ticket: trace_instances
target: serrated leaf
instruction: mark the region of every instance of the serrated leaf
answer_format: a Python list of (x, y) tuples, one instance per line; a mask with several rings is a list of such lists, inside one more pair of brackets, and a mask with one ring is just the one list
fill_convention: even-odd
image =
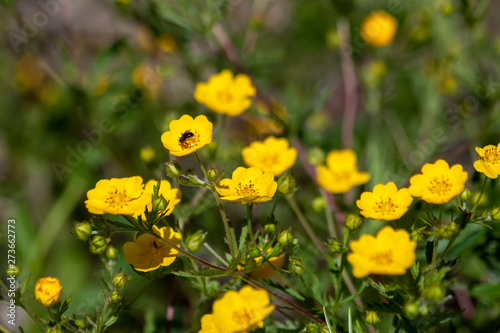
[(239, 245), (239, 251), (241, 252), (243, 249), (245, 244), (245, 240), (248, 234), (248, 226), (243, 226), (241, 231)]
[(178, 276), (187, 277), (218, 277), (227, 276), (228, 274), (227, 272), (214, 269), (206, 268), (207, 269), (193, 270), (175, 272), (171, 272), (174, 274)]

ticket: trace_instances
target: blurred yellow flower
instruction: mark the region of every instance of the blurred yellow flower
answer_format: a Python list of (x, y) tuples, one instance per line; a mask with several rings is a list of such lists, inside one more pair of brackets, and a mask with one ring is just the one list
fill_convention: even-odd
[(391, 226), (386, 226), (377, 233), (376, 237), (366, 234), (362, 235), (359, 240), (351, 241), (349, 245), (352, 252), (347, 255), (347, 260), (353, 267), (353, 275), (358, 278), (364, 277), (370, 274), (391, 275), (402, 275), (412, 266), (416, 258), (415, 251), (417, 243), (411, 240), (408, 232), (403, 229), (394, 230)]
[(143, 213), (147, 204), (151, 201), (151, 197), (144, 196), (143, 181), (139, 175), (134, 177), (105, 179), (99, 181), (94, 189), (87, 191), (87, 199), (85, 202), (86, 207), (91, 214), (101, 214), (128, 215), (136, 217)]
[(379, 47), (388, 45), (392, 42), (397, 30), (398, 24), (397, 20), (393, 16), (386, 12), (382, 10), (378, 10), (373, 12), (365, 18), (362, 24), (361, 30), (362, 36), (366, 41), (374, 46)]
[[(173, 211), (175, 206), (181, 201), (181, 191), (177, 188), (172, 188), (170, 182), (167, 180), (160, 180), (160, 186), (158, 194), (163, 196), (163, 198), (169, 202), (165, 210), (161, 211), (161, 213), (166, 212), (166, 216), (170, 215)], [(153, 205), (151, 201), (154, 191), (154, 187), (159, 182), (156, 180), (149, 180), (146, 184), (144, 190), (144, 195), (149, 196), (150, 202), (147, 206), (149, 211), (151, 211)]]
[(442, 204), (448, 202), (456, 196), (462, 193), (465, 187), (464, 185), (468, 177), (467, 172), (463, 171), (462, 165), (456, 164), (450, 168), (447, 162), (439, 158), (434, 164), (427, 163), (421, 168), (422, 174), (413, 175), (410, 179), (410, 185), (409, 189), (410, 193), (413, 197), (418, 197), (429, 203), (438, 204)]
[(351, 188), (368, 182), (370, 175), (366, 172), (361, 172), (357, 171), (357, 156), (353, 151), (349, 149), (343, 150), (334, 150), (329, 152), (326, 158), (326, 162), (327, 166), (321, 165), (318, 167), (317, 178), (318, 184), (330, 192), (336, 194), (344, 193), (350, 190)]
[(162, 80), (161, 76), (157, 72), (156, 65), (150, 62), (145, 62), (138, 65), (134, 70), (132, 75), (133, 77), (133, 82), (135, 85), (144, 89), (148, 96), (153, 98), (157, 96), (160, 90), (161, 86)]
[(213, 126), (204, 115), (197, 116), (194, 120), (190, 115), (183, 115), (180, 119), (171, 121), (169, 125), (169, 131), (162, 133), (161, 140), (165, 148), (169, 150), (172, 155), (178, 156), (182, 156), (190, 154), (212, 142), (212, 130)]
[[(144, 233), (138, 237), (134, 236), (134, 242), (127, 242), (123, 245), (124, 257), (129, 264), (133, 265), (135, 270), (145, 272), (157, 269), (161, 266), (167, 266), (173, 263), (177, 256), (178, 251), (159, 240), (152, 235)], [(153, 231), (162, 238), (176, 244), (181, 240), (181, 234), (176, 232), (170, 227), (159, 228), (153, 225)]]
[(216, 300), (213, 304), (213, 310), (211, 314), (204, 315), (201, 320), (201, 329), (198, 333), (236, 333), (247, 332), (263, 326), (263, 320), (270, 315), (274, 309), (274, 305), (270, 305), (270, 298), (268, 292), (263, 289), (255, 289), (248, 285), (246, 285), (238, 291), (231, 290), (226, 292), (221, 298)]
[(37, 280), (35, 287), (35, 299), (41, 303), (45, 307), (49, 307), (53, 305), (59, 301), (62, 291), (63, 287), (61, 286), (60, 282), (57, 278), (49, 277), (44, 277)]
[(478, 160), (474, 162), (474, 167), (477, 171), (485, 174), (488, 178), (496, 179), (500, 174), (500, 142), (496, 147), (493, 145), (488, 145), (483, 148), (476, 147), (476, 151), (478, 155)]
[(154, 159), (156, 155), (155, 151), (150, 147), (148, 146), (149, 147), (145, 147), (140, 150), (140, 158), (143, 162), (148, 163), (152, 162)]
[(289, 141), (285, 138), (278, 138), (271, 136), (262, 141), (255, 141), (242, 149), (242, 154), (243, 160), (247, 166), (259, 168), (264, 171), (273, 173), (275, 176), (279, 176), (294, 165), (297, 157), (297, 152), (295, 148), (289, 146)]
[(393, 182), (389, 182), (385, 185), (381, 184), (375, 185), (373, 192), (365, 192), (361, 194), (360, 200), (356, 200), (356, 204), (361, 211), (361, 215), (367, 218), (389, 221), (398, 219), (406, 213), (413, 200), (408, 189), (404, 188), (398, 190), (396, 186)]
[(216, 112), (233, 116), (238, 116), (251, 106), (252, 102), (251, 97), (255, 95), (256, 91), (249, 76), (245, 74), (239, 74), (233, 77), (233, 73), (227, 69), (215, 74), (206, 82), (201, 82), (196, 84), (194, 95), (195, 100)]
[(242, 167), (238, 167), (233, 173), (231, 179), (227, 178), (220, 180), (216, 187), (217, 192), (221, 195), (221, 200), (245, 203), (258, 203), (271, 200), (277, 189), (277, 184), (274, 180), (274, 175), (270, 172), (265, 172), (255, 167), (246, 168)]

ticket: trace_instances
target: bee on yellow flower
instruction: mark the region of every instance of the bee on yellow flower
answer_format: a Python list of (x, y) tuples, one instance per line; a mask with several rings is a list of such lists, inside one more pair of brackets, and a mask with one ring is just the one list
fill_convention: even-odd
[(169, 131), (162, 133), (161, 140), (165, 148), (169, 150), (172, 155), (179, 156), (184, 156), (192, 153), (211, 143), (212, 139), (212, 132), (213, 124), (203, 115), (197, 116), (194, 120), (190, 115), (183, 115), (180, 119), (171, 121), (169, 125)]

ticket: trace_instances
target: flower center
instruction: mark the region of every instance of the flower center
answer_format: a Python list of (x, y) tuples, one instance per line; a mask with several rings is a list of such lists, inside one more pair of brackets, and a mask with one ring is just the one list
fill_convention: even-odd
[(500, 161), (500, 154), (497, 149), (496, 147), (493, 148), (485, 149), (483, 153), (483, 156), (479, 156), (479, 158), (487, 162), (492, 163), (499, 163)]
[(163, 243), (163, 242), (155, 240), (153, 240), (149, 245), (147, 249), (148, 256), (151, 256), (155, 258), (161, 257), (162, 258), (164, 257), (161, 252), (165, 248), (166, 244)]
[(234, 98), (232, 94), (227, 90), (221, 90), (216, 93), (216, 99), (223, 103), (228, 103), (232, 102)]
[(450, 181), (449, 180), (448, 176), (444, 175), (441, 175), (441, 178), (437, 177), (433, 177), (430, 182), (428, 188), (429, 192), (441, 196), (445, 196), (450, 190), (451, 192), (452, 185)]
[(256, 325), (253, 320), (254, 317), (255, 319), (255, 314), (253, 310), (250, 310), (246, 308), (244, 308), (238, 311), (233, 311), (232, 316), (233, 321), (236, 323), (239, 328), (244, 328), (245, 330), (250, 329), (254, 326), (256, 326)]
[(267, 166), (271, 165), (275, 165), (280, 164), (280, 157), (278, 153), (269, 153), (267, 154), (263, 154), (261, 158), (261, 162), (262, 164)]
[(377, 252), (370, 256), (370, 260), (375, 264), (378, 266), (386, 266), (392, 264), (393, 260), (393, 255), (391, 250), (384, 252)]
[(120, 190), (118, 190), (116, 186), (111, 186), (106, 197), (105, 198), (105, 203), (110, 207), (114, 208), (118, 206), (118, 207), (122, 208), (127, 205), (131, 198), (127, 195), (125, 187)]
[(238, 183), (238, 185), (236, 187), (236, 192), (238, 196), (242, 196), (246, 197), (249, 196), (258, 195), (258, 192), (255, 190), (254, 185), (251, 180), (246, 184)]
[(392, 198), (388, 197), (385, 201), (382, 197), (379, 201), (376, 201), (373, 207), (373, 209), (376, 213), (381, 214), (384, 216), (387, 215), (395, 213), (396, 211), (399, 207)]
[(197, 146), (200, 142), (200, 136), (197, 131), (192, 132), (190, 131), (186, 131), (181, 133), (178, 139), (178, 141), (182, 149), (182, 150), (189, 149), (190, 149)]

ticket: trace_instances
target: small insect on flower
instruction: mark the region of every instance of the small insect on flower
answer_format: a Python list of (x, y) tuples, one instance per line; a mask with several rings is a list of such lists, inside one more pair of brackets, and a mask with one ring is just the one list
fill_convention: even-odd
[(190, 130), (186, 130), (181, 136), (179, 139), (179, 141), (181, 144), (185, 143), (186, 139), (193, 137), (194, 135)]

